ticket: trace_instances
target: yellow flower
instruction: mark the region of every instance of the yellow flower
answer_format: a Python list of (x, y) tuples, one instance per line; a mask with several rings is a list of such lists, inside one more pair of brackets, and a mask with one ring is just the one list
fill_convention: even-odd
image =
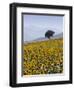
[[(26, 44), (26, 46), (24, 43), (23, 48), (23, 53), (24, 51), (23, 56), (23, 60), (24, 58), (23, 63), (23, 74), (26, 75), (30, 75), (41, 74), (56, 73), (54, 72), (59, 73), (63, 72), (63, 39), (57, 39), (55, 40), (50, 40), (37, 42), (31, 43)], [(58, 68), (59, 66), (59, 70)]]

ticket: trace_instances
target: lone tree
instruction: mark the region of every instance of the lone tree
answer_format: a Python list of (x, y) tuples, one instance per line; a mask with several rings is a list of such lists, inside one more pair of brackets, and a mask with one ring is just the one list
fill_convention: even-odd
[(49, 38), (49, 40), (51, 36), (52, 37), (55, 32), (50, 30), (49, 30), (45, 33), (45, 37)]

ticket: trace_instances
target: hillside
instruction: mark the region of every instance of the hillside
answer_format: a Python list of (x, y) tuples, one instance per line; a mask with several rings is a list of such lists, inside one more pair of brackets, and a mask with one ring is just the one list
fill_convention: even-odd
[(63, 38), (63, 33), (61, 33), (56, 35), (52, 37), (50, 38), (52, 39), (58, 39)]
[(23, 63), (23, 75), (31, 75), (46, 74), (51, 74), (62, 73), (63, 71), (63, 39), (52, 39), (45, 41), (33, 42), (25, 45), (25, 43), (23, 47), (24, 53), (23, 58), (24, 56)]
[[(25, 44), (35, 42), (45, 41), (49, 40), (49, 39), (44, 37), (39, 37), (41, 38), (38, 38), (32, 41), (25, 41)], [(55, 35), (52, 37), (50, 39), (58, 39), (63, 38), (63, 33), (61, 33), (56, 35)]]

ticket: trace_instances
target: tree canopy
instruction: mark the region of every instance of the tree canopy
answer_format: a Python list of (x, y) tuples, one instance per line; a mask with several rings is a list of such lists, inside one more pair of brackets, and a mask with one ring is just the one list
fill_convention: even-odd
[(49, 30), (45, 33), (45, 37), (50, 39), (50, 37), (52, 37), (55, 32), (51, 30)]

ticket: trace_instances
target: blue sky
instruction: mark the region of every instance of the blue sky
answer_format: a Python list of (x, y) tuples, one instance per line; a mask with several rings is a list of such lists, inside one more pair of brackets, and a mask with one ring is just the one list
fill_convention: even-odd
[(55, 32), (55, 34), (59, 34), (59, 33), (63, 32), (63, 17), (65, 16), (57, 16), (53, 15), (55, 16), (51, 15), (30, 15), (24, 14), (23, 17), (23, 35), (24, 41), (31, 41), (41, 37), (45, 37), (45, 33), (47, 30), (51, 30)]

